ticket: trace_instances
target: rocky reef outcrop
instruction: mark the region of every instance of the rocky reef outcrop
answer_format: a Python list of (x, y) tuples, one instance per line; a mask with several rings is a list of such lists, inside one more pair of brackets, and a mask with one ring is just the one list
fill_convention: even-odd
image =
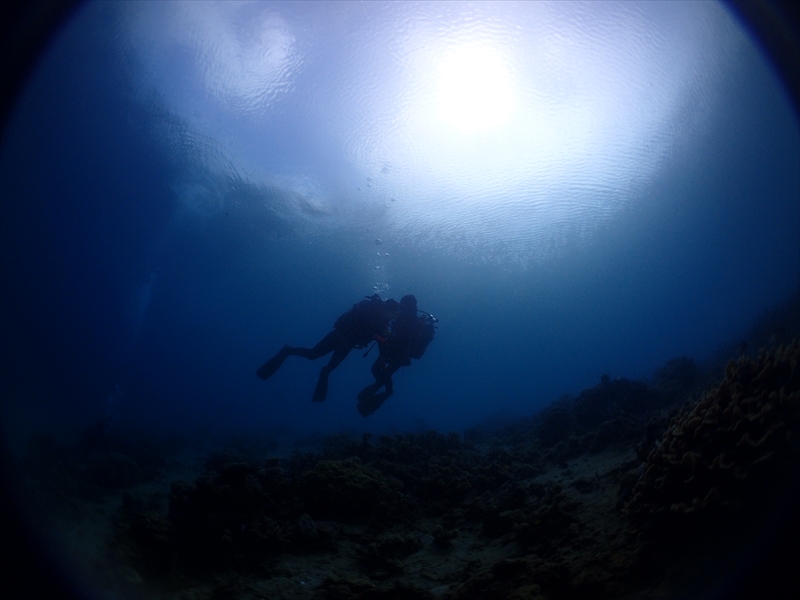
[(698, 368), (690, 358), (680, 357), (670, 361), (657, 372), (653, 383), (622, 378), (613, 379), (605, 374), (597, 385), (583, 390), (577, 397), (565, 395), (534, 417), (529, 428), (538, 439), (538, 445), (553, 462), (560, 463), (585, 453), (598, 453), (609, 447), (628, 447), (640, 440), (643, 432), (656, 411), (685, 398), (698, 382), (699, 378)]
[(631, 515), (669, 513), (685, 515), (700, 511), (716, 510), (738, 501), (749, 492), (758, 492), (763, 477), (768, 477), (796, 462), (798, 447), (797, 428), (800, 423), (800, 344), (796, 338), (791, 344), (768, 351), (762, 350), (754, 360), (746, 357), (728, 362), (723, 381), (703, 395), (697, 403), (683, 407), (672, 419), (657, 446), (650, 451), (642, 468), (643, 472), (633, 489), (633, 496), (624, 509)]
[(666, 529), (641, 526), (646, 522), (668, 524), (710, 515), (731, 515), (752, 496), (774, 488), (784, 471), (796, 467), (800, 450), (795, 434), (800, 421), (800, 342), (729, 362), (724, 378), (702, 392), (700, 370), (685, 356), (670, 360), (650, 382), (606, 378), (574, 397), (566, 396), (535, 417), (503, 427), (457, 434), (424, 433), (355, 437), (342, 433), (318, 439), (318, 450), (262, 460), (222, 453), (211, 457), (198, 480), (172, 482), (167, 515), (141, 510), (127, 518), (128, 535), (142, 555), (174, 572), (252, 577), (251, 589), (264, 590), (265, 581), (279, 590), (305, 569), (303, 561), (347, 565), (317, 579), (312, 597), (330, 599), (511, 597), (550, 599), (578, 597), (609, 598), (629, 593), (644, 581), (656, 581), (667, 565), (679, 560), (701, 528), (685, 528), (675, 548), (653, 533)]
[[(697, 525), (716, 521), (718, 533), (756, 513), (752, 500), (780, 489), (800, 463), (800, 341), (728, 362), (711, 385), (692, 360), (681, 356), (666, 363), (649, 382), (607, 377), (575, 396), (565, 396), (531, 418), (469, 430), (463, 435), (431, 431), (377, 436), (342, 433), (299, 440), (294, 452), (277, 453), (270, 439), (240, 440), (222, 447), (238, 449), (211, 453), (206, 445), (182, 450), (192, 466), (161, 476), (171, 466), (167, 444), (122, 444), (97, 426), (68, 449), (47, 438), (32, 445), (26, 464), (29, 477), (39, 479), (61, 496), (78, 496), (85, 504), (116, 497), (114, 541), (140, 578), (199, 599), (292, 597), (322, 599), (422, 598), (452, 600), (493, 597), (542, 599), (632, 597), (705, 538)], [(687, 524), (672, 546), (661, 533), (680, 523)]]

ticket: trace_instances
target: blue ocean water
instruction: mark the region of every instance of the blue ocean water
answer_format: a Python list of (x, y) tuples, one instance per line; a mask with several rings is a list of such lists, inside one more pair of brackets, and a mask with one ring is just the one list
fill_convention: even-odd
[[(414, 3), (222, 3), (91, 3), (81, 6), (52, 43), (21, 97), (3, 140), (0, 180), (2, 203), (2, 370), (4, 435), (15, 444), (37, 431), (74, 432), (103, 417), (120, 427), (213, 432), (463, 429), (487, 420), (531, 415), (562, 395), (594, 385), (601, 376), (647, 378), (669, 358), (685, 354), (700, 363), (745, 333), (760, 312), (788, 299), (800, 285), (800, 130), (786, 93), (761, 50), (723, 5), (707, 3)], [(310, 401), (323, 362), (291, 358), (270, 381), (259, 381), (254, 371), (284, 344), (311, 346), (353, 303), (374, 292), (397, 299), (412, 292), (440, 327), (424, 357), (395, 375), (395, 396), (366, 420), (355, 411), (356, 393), (370, 381), (371, 360), (356, 349), (332, 375), (327, 401)]]

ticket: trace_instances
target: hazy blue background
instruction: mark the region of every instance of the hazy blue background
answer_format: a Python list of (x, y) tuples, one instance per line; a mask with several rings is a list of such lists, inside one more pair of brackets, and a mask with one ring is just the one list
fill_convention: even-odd
[[(800, 284), (800, 140), (797, 121), (772, 68), (724, 6), (710, 3), (206, 3), (85, 4), (53, 43), (23, 96), (4, 139), (0, 167), (2, 270), (2, 413), (7, 439), (20, 441), (31, 430), (78, 428), (98, 418), (159, 429), (266, 430), (281, 426), (304, 432), (337, 428), (464, 428), (492, 416), (529, 415), (561, 395), (595, 384), (601, 375), (647, 377), (668, 358), (685, 353), (699, 361), (744, 332), (759, 312), (787, 298)], [(292, 359), (267, 383), (254, 376), (256, 368), (284, 344), (312, 345), (353, 302), (377, 290), (386, 298), (415, 293), (421, 307), (441, 319), (438, 333), (423, 359), (396, 375), (395, 396), (366, 421), (355, 410), (355, 394), (370, 380), (368, 360), (355, 351), (333, 375), (326, 403), (309, 400), (322, 362)]]

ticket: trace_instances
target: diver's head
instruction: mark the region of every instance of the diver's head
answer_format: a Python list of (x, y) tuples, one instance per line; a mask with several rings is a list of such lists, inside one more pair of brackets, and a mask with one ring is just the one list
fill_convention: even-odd
[(409, 294), (402, 297), (400, 301), (400, 311), (407, 313), (412, 313), (416, 314), (417, 308), (417, 301), (414, 295)]
[(394, 319), (397, 315), (400, 306), (398, 302), (390, 298), (385, 301), (384, 305), (391, 319)]

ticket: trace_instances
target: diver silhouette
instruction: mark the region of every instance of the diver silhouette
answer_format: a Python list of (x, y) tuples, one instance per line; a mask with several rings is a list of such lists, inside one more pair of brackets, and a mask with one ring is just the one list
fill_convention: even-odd
[(390, 320), (394, 319), (398, 310), (398, 303), (392, 299), (382, 300), (377, 293), (359, 302), (337, 319), (331, 332), (311, 348), (285, 346), (257, 370), (257, 374), (263, 381), (272, 376), (289, 356), (298, 356), (313, 360), (332, 352), (331, 360), (320, 371), (319, 378), (312, 397), (312, 401), (319, 402), (324, 401), (327, 395), (329, 375), (347, 356), (353, 348), (364, 348), (373, 341), (383, 341), (387, 335)]
[[(376, 381), (365, 387), (358, 395), (358, 410), (362, 416), (367, 417), (378, 409), (393, 393), (392, 375), (401, 367), (411, 365), (411, 358), (420, 359), (434, 336), (436, 319), (431, 315), (417, 309), (417, 301), (414, 295), (405, 295), (400, 302), (398, 316), (393, 322), (390, 336), (385, 343), (380, 343), (380, 354), (370, 369)], [(384, 392), (378, 392), (383, 386)]]

